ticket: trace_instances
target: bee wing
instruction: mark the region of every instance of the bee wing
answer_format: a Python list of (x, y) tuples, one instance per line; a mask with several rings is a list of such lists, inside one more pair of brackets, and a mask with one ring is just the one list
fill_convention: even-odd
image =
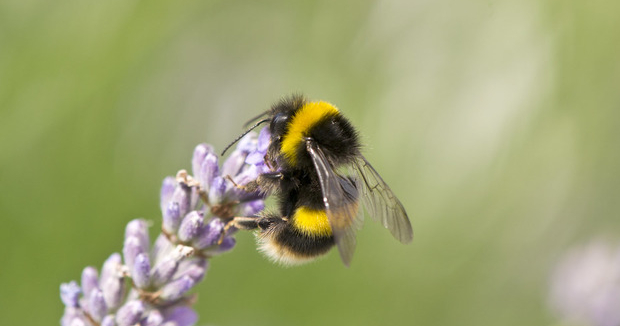
[(381, 222), (384, 227), (388, 229), (394, 237), (403, 243), (408, 243), (412, 241), (413, 237), (413, 232), (412, 227), (405, 210), (402, 204), (377, 172), (365, 158), (361, 156), (352, 165), (353, 171), (357, 172), (359, 181), (362, 191), (362, 201), (366, 209), (373, 219)]
[(336, 173), (320, 148), (313, 140), (307, 140), (306, 143), (307, 150), (312, 160), (318, 175), (321, 188), (327, 216), (337, 246), (342, 260), (346, 266), (349, 266), (356, 244), (355, 232), (360, 228), (363, 221), (363, 214), (358, 214), (358, 192), (355, 183), (350, 179), (342, 177)]

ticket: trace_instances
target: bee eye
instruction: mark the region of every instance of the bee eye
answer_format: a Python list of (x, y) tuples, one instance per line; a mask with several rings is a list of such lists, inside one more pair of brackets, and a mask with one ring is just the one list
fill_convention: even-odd
[(271, 122), (270, 127), (271, 134), (278, 135), (278, 136), (284, 134), (286, 128), (286, 124), (289, 116), (282, 113), (280, 113), (275, 116)]

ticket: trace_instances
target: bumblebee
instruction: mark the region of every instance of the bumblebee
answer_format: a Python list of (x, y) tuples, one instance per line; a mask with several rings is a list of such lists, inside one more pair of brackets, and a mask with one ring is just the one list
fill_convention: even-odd
[[(349, 267), (356, 244), (355, 233), (362, 225), (363, 213), (359, 203), (364, 204), (370, 216), (379, 221), (402, 243), (410, 243), (413, 237), (412, 228), (404, 207), (380, 176), (360, 152), (359, 133), (334, 105), (323, 101), (311, 102), (298, 94), (282, 100), (254, 120), (267, 116), (243, 134), (268, 121), (271, 139), (264, 161), (272, 171), (258, 175), (257, 179), (244, 185), (234, 185), (251, 192), (258, 190), (277, 197), (278, 211), (273, 214), (265, 210), (253, 217), (235, 217), (227, 223), (226, 228), (234, 227), (247, 230), (259, 229), (258, 238), (260, 250), (273, 260), (285, 264), (297, 264), (307, 262), (326, 254), (335, 244), (345, 265)], [(349, 174), (343, 173), (343, 168), (348, 168)]]

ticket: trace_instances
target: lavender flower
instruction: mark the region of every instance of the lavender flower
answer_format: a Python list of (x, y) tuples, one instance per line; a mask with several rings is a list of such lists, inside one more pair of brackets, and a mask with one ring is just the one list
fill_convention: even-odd
[(60, 288), (61, 299), (65, 306), (65, 312), (61, 320), (63, 326), (85, 325), (98, 326), (149, 325), (189, 326), (194, 324), (199, 316), (191, 308), (196, 296), (188, 294), (205, 276), (210, 258), (231, 250), (235, 243), (233, 228), (225, 229), (225, 222), (236, 216), (251, 216), (257, 214), (264, 206), (262, 193), (248, 193), (239, 189), (226, 178), (230, 177), (237, 184), (242, 185), (257, 178), (259, 174), (268, 170), (263, 159), (269, 143), (269, 133), (266, 127), (259, 135), (251, 133), (241, 139), (236, 149), (220, 167), (218, 163), (218, 157), (210, 145), (200, 144), (195, 148), (192, 160), (192, 175), (183, 169), (174, 177), (164, 178), (160, 194), (160, 205), (162, 213), (162, 232), (156, 239), (152, 247), (148, 233), (149, 222), (142, 219), (131, 220), (126, 228), (122, 254), (114, 253), (104, 262), (100, 275), (95, 267), (85, 267), (81, 277), (81, 287), (74, 281), (62, 284)]
[(582, 324), (596, 326), (620, 326), (620, 246), (613, 246), (603, 241), (595, 241), (585, 246), (574, 249), (566, 254), (556, 267), (552, 275), (550, 297), (550, 303), (557, 315), (567, 323)]

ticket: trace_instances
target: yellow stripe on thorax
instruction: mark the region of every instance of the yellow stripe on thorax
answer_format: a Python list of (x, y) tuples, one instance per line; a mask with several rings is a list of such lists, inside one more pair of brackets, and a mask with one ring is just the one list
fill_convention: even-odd
[(336, 115), (340, 113), (337, 108), (331, 104), (326, 102), (321, 101), (319, 102), (308, 102), (293, 116), (286, 134), (284, 135), (281, 146), (281, 152), (291, 165), (296, 165), (297, 161), (297, 150), (302, 144), (307, 133), (313, 126), (323, 118), (329, 115)]
[(293, 226), (302, 233), (306, 235), (315, 237), (320, 236), (330, 236), (332, 232), (325, 210), (316, 210), (305, 207), (302, 206), (295, 211), (293, 219)]

